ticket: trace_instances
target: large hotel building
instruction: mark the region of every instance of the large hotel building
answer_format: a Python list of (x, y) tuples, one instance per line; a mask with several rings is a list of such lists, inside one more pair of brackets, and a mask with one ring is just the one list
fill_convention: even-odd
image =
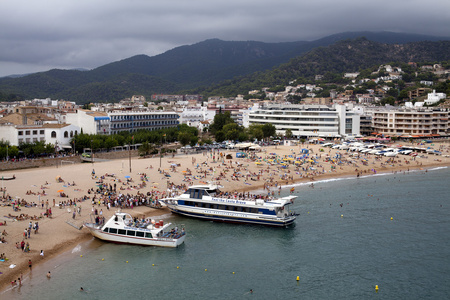
[(287, 129), (291, 129), (294, 137), (335, 137), (360, 136), (360, 116), (356, 113), (350, 110), (344, 105), (336, 104), (332, 106), (322, 105), (273, 105), (257, 109), (249, 113), (249, 124), (264, 124), (269, 123), (275, 126), (278, 134), (284, 134)]

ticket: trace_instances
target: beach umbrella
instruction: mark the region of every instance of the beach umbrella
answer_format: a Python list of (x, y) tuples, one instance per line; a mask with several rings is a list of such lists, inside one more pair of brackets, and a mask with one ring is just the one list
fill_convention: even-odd
[(64, 191), (63, 190), (59, 190), (56, 192), (60, 193)]
[(131, 176), (128, 175), (124, 176), (124, 177), (128, 179), (129, 178), (131, 178)]

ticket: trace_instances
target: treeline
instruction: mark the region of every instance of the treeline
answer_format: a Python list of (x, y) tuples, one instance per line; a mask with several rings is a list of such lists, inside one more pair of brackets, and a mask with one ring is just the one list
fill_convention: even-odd
[[(108, 135), (97, 135), (81, 133), (73, 137), (70, 143), (72, 150), (78, 153), (82, 153), (86, 147), (96, 151), (108, 151), (118, 146), (122, 146), (134, 144), (142, 144), (140, 151), (143, 154), (150, 154), (154, 152), (157, 146), (178, 141), (183, 144), (188, 144), (195, 145), (198, 141), (198, 132), (197, 128), (189, 126), (185, 124), (181, 124), (176, 127), (160, 130), (151, 131), (143, 130), (132, 133), (126, 132), (122, 132), (118, 134)], [(60, 145), (46, 144), (43, 141), (31, 143), (22, 143), (18, 146), (11, 146), (9, 143), (2, 140), (0, 143), (0, 159), (4, 160), (7, 156), (11, 159), (20, 157), (35, 158), (55, 155)]]
[(237, 124), (231, 117), (230, 112), (221, 113), (221, 111), (215, 115), (214, 120), (210, 127), (210, 131), (214, 136), (216, 141), (219, 142), (226, 141), (224, 140), (238, 141), (242, 142), (256, 139), (259, 140), (266, 138), (272, 137), (276, 135), (276, 129), (274, 125), (267, 123), (263, 125), (251, 124), (249, 128), (245, 128)]
[[(450, 41), (432, 42), (421, 42), (405, 44), (400, 49), (395, 45), (382, 44), (370, 41), (364, 38), (341, 41), (327, 47), (319, 47), (303, 55), (292, 59), (287, 63), (263, 72), (257, 72), (247, 76), (236, 77), (221, 84), (213, 85), (196, 90), (196, 93), (202, 94), (206, 97), (216, 95), (229, 97), (241, 94), (247, 95), (249, 90), (259, 90), (266, 87), (286, 86), (293, 80), (298, 84), (311, 83), (323, 83), (346, 84), (352, 82), (342, 77), (345, 72), (361, 72), (367, 69), (374, 69), (383, 64), (389, 64), (393, 66), (400, 64), (406, 64), (412, 60), (420, 65), (426, 62), (433, 64), (439, 62), (448, 69), (450, 58)], [(319, 82), (315, 80), (315, 75), (324, 75), (324, 79)], [(408, 79), (420, 80), (411, 75)], [(421, 76), (428, 78), (433, 77), (428, 74)]]

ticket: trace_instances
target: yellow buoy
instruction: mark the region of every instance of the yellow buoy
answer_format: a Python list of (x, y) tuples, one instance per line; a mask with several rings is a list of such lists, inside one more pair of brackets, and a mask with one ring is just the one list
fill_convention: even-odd
[(152, 266), (155, 266), (155, 264), (152, 264)]
[(299, 281), (299, 276), (297, 276), (296, 280)]
[(79, 256), (82, 257), (82, 255)]
[(375, 287), (375, 291), (378, 292), (379, 289), (377, 284)]
[(207, 269), (204, 270), (207, 271)]
[(102, 261), (104, 261), (104, 258), (102, 258)]
[(232, 272), (232, 274), (235, 274), (235, 272)]
[(343, 214), (341, 214), (341, 218), (343, 218)]
[(393, 220), (393, 217), (391, 217), (391, 220)]
[(179, 269), (179, 266), (177, 266), (177, 269)]
[(128, 263), (128, 261), (125, 262)]

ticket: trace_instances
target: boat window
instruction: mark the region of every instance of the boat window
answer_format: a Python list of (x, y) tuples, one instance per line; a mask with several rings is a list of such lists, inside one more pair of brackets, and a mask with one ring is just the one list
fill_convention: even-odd
[(207, 195), (214, 195), (218, 192), (214, 189), (210, 189), (212, 190), (206, 190), (205, 193)]
[(110, 228), (109, 233), (113, 233), (116, 234), (117, 233), (117, 229), (115, 228)]
[(135, 236), (135, 231), (133, 230), (127, 230), (127, 235), (130, 236)]
[(246, 207), (242, 209), (244, 210), (242, 211), (246, 212), (250, 212), (250, 208), (248, 207)]
[(258, 213), (258, 208), (251, 208), (251, 212), (254, 213)]
[(144, 237), (145, 233), (140, 231), (136, 231), (136, 236), (140, 237)]
[(145, 235), (146, 238), (152, 238), (152, 234), (150, 232), (146, 232)]
[(214, 204), (210, 207), (213, 209), (217, 209), (218, 207), (218, 205), (216, 204)]
[(227, 209), (226, 208), (226, 206), (224, 205), (220, 205), (219, 204), (218, 209), (223, 210)]
[(103, 229), (104, 232), (108, 232), (109, 231), (109, 227), (108, 229), (107, 227)]
[(210, 204), (208, 203), (204, 203), (204, 207), (206, 208), (210, 208)]
[(125, 235), (126, 234), (126, 230), (122, 229), (118, 229), (118, 234)]

